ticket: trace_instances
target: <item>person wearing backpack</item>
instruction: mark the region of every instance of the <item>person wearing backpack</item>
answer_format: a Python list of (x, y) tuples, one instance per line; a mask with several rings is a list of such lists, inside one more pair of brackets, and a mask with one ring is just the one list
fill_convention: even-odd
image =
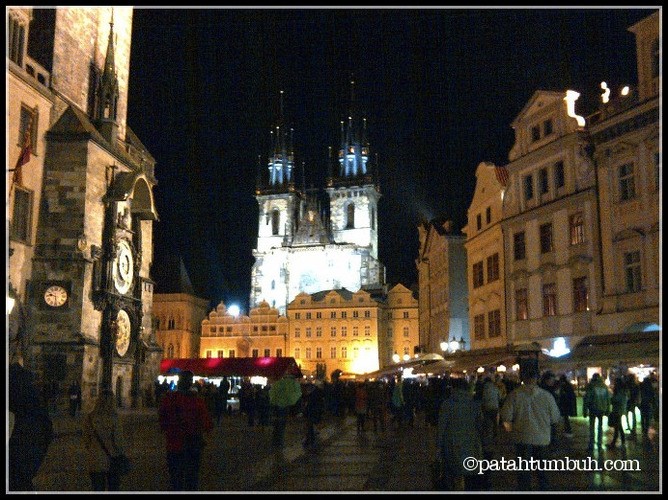
[(210, 432), (213, 428), (213, 423), (203, 399), (192, 388), (194, 374), (190, 371), (184, 371), (180, 373), (176, 391), (167, 393), (162, 399), (159, 410), (159, 422), (161, 429), (165, 434), (166, 442), (166, 455), (169, 472), (171, 490), (176, 491), (197, 491), (199, 487), (199, 474), (202, 450), (205, 444), (204, 433)]

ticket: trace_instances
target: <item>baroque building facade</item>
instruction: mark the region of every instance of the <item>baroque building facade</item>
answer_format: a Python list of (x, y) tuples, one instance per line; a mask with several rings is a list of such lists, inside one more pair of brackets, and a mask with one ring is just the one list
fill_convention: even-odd
[(600, 270), (598, 218), (597, 214), (595, 172), (583, 119), (575, 114), (572, 107), (577, 96), (568, 92), (536, 91), (512, 124), (515, 131), (515, 143), (509, 154), (508, 173), (508, 186), (504, 196), (502, 229), (504, 241), (508, 339), (511, 344), (534, 342), (553, 352), (570, 348), (592, 331), (594, 314), (600, 304), (600, 290), (598, 286)]
[(283, 117), (281, 96), (281, 112), (278, 124), (272, 132), (273, 147), (265, 173), (258, 171), (256, 194), (259, 208), (257, 245), (253, 252), (255, 260), (252, 269), (250, 301), (251, 309), (265, 301), (285, 315), (289, 303), (300, 293), (313, 293), (323, 290), (344, 288), (351, 290), (382, 288), (385, 280), (384, 267), (378, 259), (378, 202), (380, 198), (380, 189), (372, 169), (366, 121), (361, 115), (352, 97), (347, 121), (341, 121), (341, 142), (338, 152), (338, 161), (332, 158), (331, 147), (326, 190), (329, 203), (325, 210), (321, 209), (317, 196), (297, 187), (295, 180), (295, 154), (293, 146), (293, 130), (287, 128)]
[(503, 246), (503, 233), (501, 227), (501, 220), (503, 216), (503, 200), (508, 178), (508, 172), (505, 166), (498, 166), (488, 162), (481, 162), (476, 169), (476, 183), (473, 198), (468, 209), (467, 224), (462, 230), (466, 235), (465, 247), (467, 258), (468, 312), (470, 331), (471, 350), (503, 347), (507, 345), (505, 273), (505, 254)]
[(637, 89), (625, 95), (617, 90), (606, 102), (602, 102), (599, 110), (587, 119), (594, 151), (600, 210), (602, 260), (605, 264), (601, 278), (602, 299), (595, 320), (596, 331), (603, 334), (636, 333), (642, 331), (658, 331), (660, 323), (659, 309), (660, 299), (660, 229), (661, 163), (660, 132), (661, 125), (659, 112), (661, 83), (660, 64), (659, 13), (655, 12), (629, 28), (635, 36), (638, 80)]
[(424, 353), (441, 353), (443, 343), (458, 343), (460, 349), (470, 346), (468, 312), (468, 289), (466, 279), (466, 262), (465, 235), (455, 232), (451, 221), (437, 218), (430, 221), (424, 221), (418, 225), (419, 249), (416, 265), (418, 273), (419, 291), (418, 303), (420, 336), (418, 351)]
[[(62, 387), (76, 379), (81, 384), (84, 408), (88, 408), (102, 387), (114, 388), (119, 406), (140, 406), (158, 373), (160, 354), (151, 325), (153, 283), (150, 277), (153, 223), (157, 218), (153, 197), (155, 161), (126, 123), (127, 97), (133, 12), (131, 7), (69, 8), (8, 8), (9, 38), (8, 68), (9, 94), (8, 120), (10, 161), (20, 157), (9, 181), (9, 278), (16, 302), (12, 320), (26, 366), (36, 373), (39, 382), (58, 381)], [(33, 146), (32, 154), (26, 154), (26, 144)]]

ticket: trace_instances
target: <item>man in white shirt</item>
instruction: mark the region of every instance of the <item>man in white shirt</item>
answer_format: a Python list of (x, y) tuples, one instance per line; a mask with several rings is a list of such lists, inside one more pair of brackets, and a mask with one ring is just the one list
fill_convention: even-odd
[[(537, 364), (527, 363), (521, 371), (522, 385), (516, 388), (507, 398), (500, 411), (500, 416), (506, 429), (511, 432), (515, 445), (518, 459), (523, 459), (523, 464), (526, 468), (533, 467), (527, 464), (532, 460), (543, 460), (547, 458), (546, 453), (547, 446), (550, 444), (551, 426), (560, 422), (561, 418), (560, 412), (553, 396), (547, 391), (541, 388), (537, 384), (539, 374)], [(519, 491), (531, 490), (531, 470), (518, 471), (517, 481)], [(538, 464), (535, 468), (537, 473), (540, 491), (549, 489), (549, 483), (542, 464)]]

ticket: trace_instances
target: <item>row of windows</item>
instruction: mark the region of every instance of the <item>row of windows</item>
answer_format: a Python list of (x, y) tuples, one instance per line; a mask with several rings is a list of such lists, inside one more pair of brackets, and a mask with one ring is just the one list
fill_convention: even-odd
[[(340, 354), (340, 359), (348, 359), (348, 347), (341, 347)], [(312, 348), (308, 347), (304, 349), (305, 359), (312, 359), (313, 352)], [(330, 359), (338, 359), (337, 353), (338, 353), (337, 347), (330, 347)], [(315, 350), (315, 359), (323, 359), (323, 352), (321, 347), (317, 347)], [(352, 351), (352, 359), (358, 359), (360, 348), (355, 347)], [(294, 357), (298, 359), (301, 357), (301, 348), (294, 348)], [(367, 355), (372, 351), (371, 350), (370, 346), (363, 349)]]
[[(227, 326), (217, 326), (219, 327), (214, 326), (210, 327), (210, 333), (233, 333), (235, 328), (229, 325)], [(276, 325), (263, 325), (259, 326), (253, 324), (252, 331), (256, 333), (260, 331), (265, 332), (276, 332)]]
[[(347, 311), (340, 311), (340, 319), (347, 319), (348, 315)], [(294, 315), (294, 319), (298, 320), (302, 319), (302, 313), (297, 311)], [(363, 317), (366, 318), (371, 318), (371, 310), (365, 310)], [(330, 311), (330, 319), (336, 319), (337, 315), (336, 311)], [(359, 311), (355, 310), (357, 311), (352, 311), (352, 318), (359, 318)], [(312, 319), (312, 312), (305, 312), (305, 319)], [(316, 319), (322, 319), (322, 312), (316, 312)], [(408, 312), (404, 312), (404, 318), (408, 318)]]
[[(272, 350), (266, 347), (263, 351), (263, 357), (272, 357)], [(260, 349), (252, 349), (251, 354), (252, 358), (256, 358), (260, 356)], [(227, 358), (236, 358), (236, 353), (235, 349), (229, 349)], [(225, 351), (222, 349), (216, 351), (216, 358), (224, 358)], [(275, 357), (283, 357), (283, 352), (282, 348), (277, 348), (275, 351)], [(206, 358), (213, 358), (213, 350), (207, 350), (205, 354)]]
[[(574, 312), (584, 312), (589, 311), (589, 288), (587, 276), (573, 279), (572, 286)], [(555, 283), (545, 283), (542, 287), (542, 301), (543, 317), (556, 316), (557, 312), (557, 289)], [(525, 320), (529, 319), (528, 291), (525, 287), (515, 291), (515, 314), (516, 320)]]
[[(482, 214), (477, 214), (476, 219), (476, 224), (477, 230), (481, 230), (482, 226)], [(485, 218), (486, 220), (486, 224), (490, 224), (491, 222), (491, 207), (487, 207), (485, 212), (486, 214)]]
[[(494, 338), (501, 335), (501, 319), (500, 310), (498, 309), (487, 312), (487, 338)], [(485, 314), (483, 313), (474, 316), (474, 338), (477, 340), (481, 340), (486, 337), (485, 324)]]
[(542, 123), (542, 127), (539, 125), (532, 126), (531, 130), (531, 134), (532, 142), (535, 142), (543, 138), (552, 134), (553, 132), (553, 124), (552, 119), (547, 119)]
[[(340, 333), (342, 337), (346, 337), (348, 333), (348, 329), (347, 326), (342, 326), (340, 329)], [(312, 337), (312, 328), (308, 326), (305, 330), (305, 337), (308, 338)], [(301, 328), (294, 328), (294, 338), (301, 338)], [(371, 336), (371, 330), (370, 326), (364, 326), (364, 336)], [(322, 327), (316, 327), (315, 332), (315, 337), (322, 337)], [(337, 333), (337, 328), (333, 326), (330, 329), (330, 337), (336, 337)], [(352, 336), (359, 336), (359, 327), (356, 326), (352, 328)]]
[[(582, 213), (577, 213), (569, 216), (569, 240), (571, 245), (577, 245), (585, 242), (584, 227), (584, 219)], [(553, 227), (552, 223), (546, 223), (539, 226), (539, 232), (540, 252), (544, 254), (554, 251), (553, 231)], [(524, 231), (513, 234), (513, 252), (515, 260), (522, 260), (526, 258), (526, 236)]]
[[(403, 337), (406, 338), (410, 337), (410, 331), (409, 327), (405, 326), (404, 328), (403, 326)], [(393, 334), (393, 330), (392, 328), (388, 328), (387, 333), (388, 338), (392, 338)]]
[[(565, 184), (564, 164), (562, 160), (553, 165), (553, 175), (554, 189), (561, 189)], [(541, 168), (537, 174), (538, 186), (539, 194), (543, 195), (549, 193), (550, 187), (548, 172), (548, 168)], [(535, 194), (534, 189), (534, 178), (533, 174), (529, 174), (523, 177), (523, 183), (524, 199), (527, 201), (533, 200)]]
[[(499, 254), (495, 253), (487, 258), (487, 283), (499, 280)], [(484, 277), (483, 260), (473, 264), (473, 287), (478, 288), (484, 284)]]

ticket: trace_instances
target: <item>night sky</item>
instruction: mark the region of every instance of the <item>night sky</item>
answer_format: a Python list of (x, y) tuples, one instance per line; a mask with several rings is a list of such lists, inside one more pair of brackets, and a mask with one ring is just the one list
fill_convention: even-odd
[(634, 35), (626, 29), (656, 9), (603, 8), (589, 9), (351, 9), (152, 9), (135, 7), (134, 14), (127, 122), (156, 160), (156, 202), (160, 221), (154, 225), (156, 264), (166, 255), (182, 256), (196, 294), (215, 305), (222, 300), (247, 308), (257, 227), (258, 206), (254, 196), (259, 154), (264, 169), (270, 152), (270, 131), (279, 117), (279, 91), (284, 90), (284, 115), (293, 128), (297, 171), (305, 161), (305, 180), (298, 172), (297, 184), (324, 188), (328, 146), (339, 149), (339, 122), (347, 116), (351, 74), (355, 84), (355, 98), (367, 119), (372, 158), (378, 153), (381, 196), (379, 204), (379, 257), (387, 269), (387, 282), (410, 286), (418, 280), (414, 261), (418, 252), (417, 224), (441, 215), (453, 220), (457, 230), (463, 227), (475, 185), (475, 169), (482, 160), (506, 165), (514, 136), (510, 125), (536, 90), (576, 90), (582, 94), (575, 111), (586, 115), (598, 98), (601, 80), (613, 89), (637, 82)]

